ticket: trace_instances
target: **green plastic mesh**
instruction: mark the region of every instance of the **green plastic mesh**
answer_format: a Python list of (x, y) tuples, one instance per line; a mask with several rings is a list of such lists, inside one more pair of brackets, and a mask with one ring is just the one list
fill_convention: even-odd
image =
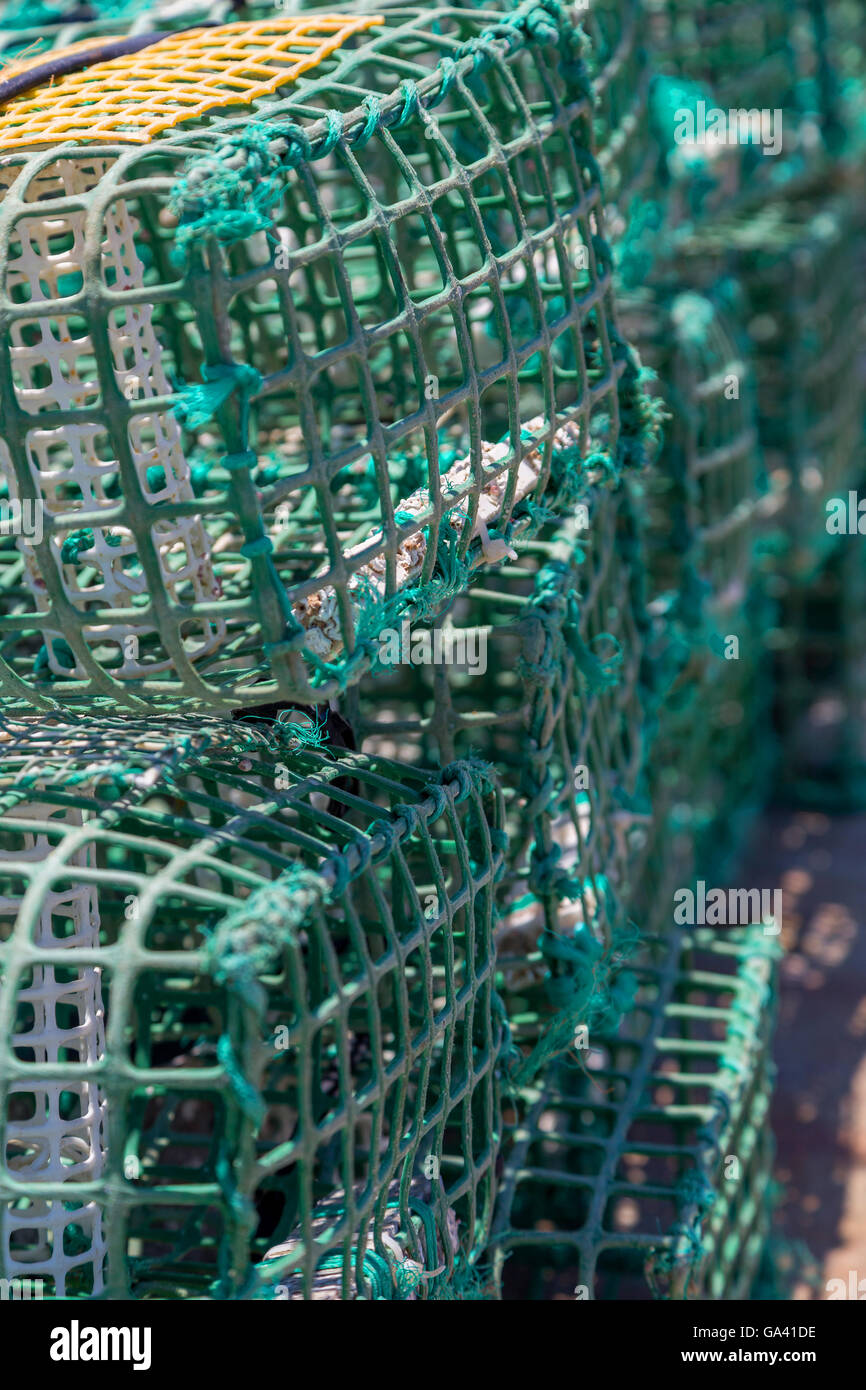
[[(858, 799), (861, 783), (863, 565), (856, 537), (835, 541), (825, 527), (825, 499), (862, 483), (862, 215), (855, 210), (863, 105), (862, 11), (847, 1), (633, 0), (408, 6), (360, 0), (352, 11), (386, 17), (275, 97), (187, 125), (147, 147), (79, 145), (0, 155), (0, 501), (30, 507), (44, 534), (0, 535), (0, 1153), (0, 1275), (41, 1277), (49, 1297), (289, 1299), (536, 1297), (742, 1299), (752, 1294), (770, 1221), (773, 939), (759, 928), (684, 931), (672, 922), (676, 890), (722, 880), (776, 771), (772, 696), (786, 792)], [(63, 4), (8, 4), (0, 24), (0, 60), (85, 37), (190, 22), (192, 13), (112, 0), (95, 24), (54, 22)], [(783, 153), (676, 145), (674, 119), (700, 102), (783, 111)], [(249, 3), (230, 17), (272, 17), (273, 4)], [(654, 401), (631, 343), (657, 375)]]
[[(644, 456), (637, 374), (616, 328), (592, 131), (593, 93), (577, 32), (563, 7), (549, 0), (507, 14), (441, 7), (432, 28), (426, 10), (389, 9), (384, 28), (349, 44), (294, 86), (292, 96), (197, 124), (139, 150), (120, 145), (11, 155), (4, 161), (0, 261), (0, 308), (10, 329), (0, 345), (7, 483), (20, 502), (43, 503), (44, 538), (11, 540), (1, 622), (1, 692), (37, 704), (88, 699), (133, 709), (186, 700), (215, 710), (283, 698), (328, 699), (365, 669), (377, 628), (396, 610), (436, 609), (507, 544), (537, 527), (530, 503), (563, 512), (584, 464), (620, 470)], [(50, 220), (31, 205), (50, 198)]]
[(685, 249), (690, 274), (709, 279), (724, 269), (735, 271), (744, 290), (748, 329), (754, 344), (760, 438), (771, 491), (770, 512), (778, 531), (774, 546), (791, 577), (805, 582), (817, 572), (835, 542), (827, 526), (827, 501), (855, 487), (863, 471), (864, 425), (861, 358), (863, 349), (862, 234), (855, 211), (844, 197), (816, 206), (813, 196), (770, 204), (749, 219), (724, 221), (695, 235)]
[(388, 760), (316, 748), (316, 729), (304, 718), (269, 729), (197, 720), (184, 726), (144, 721), (16, 724), (4, 719), (0, 812), (0, 954), (2, 1274), (43, 1278), (46, 1297), (272, 1297), (279, 1280), (291, 1296), (432, 1297), (479, 1254), (489, 1222), (501, 1125), (496, 1069), (503, 1039), (500, 1007), (494, 994), (493, 885), (502, 863), (501, 800), (489, 768), (469, 761), (432, 774)]
[[(647, 44), (645, 0), (579, 0), (570, 6), (573, 21), (585, 37), (582, 52), (593, 88), (594, 108), (594, 149), (602, 179), (608, 235), (617, 236), (633, 196), (652, 179), (656, 149), (645, 120), (651, 69)], [(463, 8), (502, 14), (518, 9), (518, 0), (468, 0)], [(385, 0), (381, 5), (372, 0), (353, 0), (352, 13), (379, 14), (402, 7), (403, 0)], [(272, 0), (257, 0), (244, 6), (245, 16), (263, 18), (272, 12)], [(287, 0), (287, 13), (304, 14), (323, 8), (315, 0)]]
[(754, 374), (741, 328), (742, 295), (731, 280), (720, 284), (714, 298), (685, 289), (686, 277), (680, 272), (675, 293), (669, 280), (624, 303), (624, 321), (643, 359), (657, 374), (656, 386), (669, 410), (656, 468), (631, 483), (636, 513), (642, 518), (647, 587), (655, 630), (651, 649), (657, 669), (659, 712), (656, 742), (649, 757), (650, 793), (654, 815), (674, 815), (681, 833), (694, 837), (696, 859), (704, 872), (719, 873), (729, 864), (756, 808), (765, 798), (776, 750), (770, 724), (772, 658), (763, 636), (772, 626), (776, 611), (766, 590), (758, 552), (766, 487), (760, 443)]
[(637, 967), (642, 981), (637, 1003), (616, 1038), (593, 1037), (583, 1063), (561, 1064), (538, 1090), (528, 1093), (503, 1178), (492, 1243), (495, 1268), (506, 1297), (741, 1299), (748, 1296), (768, 1226), (772, 1144), (766, 1122), (772, 1072), (767, 1046), (773, 1015), (773, 949), (759, 927), (721, 932), (699, 929), (679, 947), (671, 938)]
[[(759, 521), (759, 502), (765, 486), (760, 448), (753, 367), (744, 349), (742, 329), (735, 315), (706, 295), (679, 288), (648, 291), (623, 302), (623, 319), (643, 362), (655, 373), (657, 386), (668, 412), (656, 468), (635, 483), (644, 517), (650, 599), (682, 594), (680, 605), (736, 605), (743, 600), (754, 571), (753, 556)], [(737, 289), (729, 289), (736, 304)]]
[[(515, 1076), (533, 1075), (549, 1056), (571, 1047), (577, 1026), (600, 1013), (620, 1014), (630, 1003), (629, 953), (638, 929), (629, 917), (629, 899), (647, 847), (651, 808), (646, 804), (645, 765), (652, 696), (644, 666), (645, 620), (635, 569), (635, 523), (624, 488), (586, 490), (579, 519), (526, 546), (490, 587), (477, 587), (457, 603), (433, 634), (406, 627), (392, 668), (354, 687), (343, 707), (360, 747), (416, 758), (426, 765), (445, 766), (456, 756), (477, 755), (497, 766), (503, 781), (508, 842), (498, 933), (499, 966), (515, 1044), (530, 1047), (514, 1064)], [(425, 639), (439, 641), (446, 659), (425, 664), (416, 660)]]

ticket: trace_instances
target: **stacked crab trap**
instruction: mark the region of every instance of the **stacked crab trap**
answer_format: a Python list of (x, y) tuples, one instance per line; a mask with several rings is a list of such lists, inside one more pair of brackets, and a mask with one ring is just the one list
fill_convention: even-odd
[[(785, 268), (774, 282), (715, 255), (721, 203), (757, 197), (773, 180), (754, 150), (671, 160), (673, 99), (692, 111), (710, 62), (749, 50), (736, 4), (712, 5), (716, 45), (694, 52), (698, 5), (638, 0), (443, 5), (122, 3), (37, 8), (21, 0), (0, 27), (0, 1275), (61, 1299), (202, 1299), (735, 1298), (749, 1296), (769, 1227), (771, 1039), (776, 928), (762, 919), (732, 931), (677, 920), (675, 893), (726, 863), (764, 790), (773, 664), (761, 642), (781, 593), (765, 519), (799, 530), (813, 454), (841, 487), (857, 437), (856, 403), (823, 358), (835, 311), (818, 314), (819, 271), (803, 313), (816, 331), (805, 429), (774, 405), (799, 329), (769, 319), (785, 300)], [(757, 6), (781, 52), (759, 80), (798, 121), (784, 180), (798, 187), (834, 158), (828, 112), (856, 108), (853, 73), (832, 68), (855, 21), (848, 9), (825, 35), (819, 11)], [(781, 240), (821, 235), (787, 200)], [(752, 358), (746, 327), (759, 315), (773, 348)], [(834, 391), (832, 440), (818, 438)], [(715, 279), (701, 278), (699, 237)]]

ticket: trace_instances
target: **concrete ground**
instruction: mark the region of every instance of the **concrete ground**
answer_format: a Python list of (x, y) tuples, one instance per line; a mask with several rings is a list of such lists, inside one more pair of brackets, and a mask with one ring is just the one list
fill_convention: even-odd
[(817, 1279), (801, 1251), (794, 1252), (794, 1298), (827, 1298), (827, 1280), (842, 1279), (853, 1292), (862, 1278), (861, 1299), (866, 1296), (866, 816), (835, 816), (797, 811), (774, 811), (763, 820), (753, 836), (746, 862), (737, 875), (737, 886), (783, 889), (782, 969), (780, 1014), (775, 1053), (778, 1081), (772, 1116), (778, 1151), (776, 1175), (783, 1189), (775, 1225), (783, 1240), (807, 1244), (818, 1265)]

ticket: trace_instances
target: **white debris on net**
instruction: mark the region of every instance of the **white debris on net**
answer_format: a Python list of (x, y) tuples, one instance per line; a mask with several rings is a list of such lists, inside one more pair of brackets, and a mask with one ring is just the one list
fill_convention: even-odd
[[(332, 660), (344, 648), (337, 593), (330, 584), (294, 603), (293, 614), (307, 632), (308, 649), (322, 660)], [(500, 517), (511, 471), (507, 468), (485, 485), (480, 494), (471, 539), (480, 538), (484, 564), (496, 564), (508, 558), (516, 559), (516, 553), (500, 538), (490, 539), (488, 529)], [(353, 627), (366, 603), (386, 598), (386, 557), (380, 554), (354, 573), (349, 582)], [(417, 582), (423, 571), (428, 541), (423, 529), (409, 535), (397, 548), (395, 588), (397, 592)], [(543, 462), (541, 443), (519, 462), (513, 501), (517, 505), (533, 492), (541, 475)], [(440, 481), (444, 498), (471, 483), (474, 473), (471, 456), (466, 456), (453, 465)], [(432, 504), (428, 488), (420, 488), (394, 509), (416, 517), (429, 516)], [(481, 470), (487, 470), (507, 460), (510, 446), (507, 440), (496, 444), (482, 443)], [(571, 420), (555, 431), (554, 447), (562, 449), (581, 443), (581, 424)], [(455, 532), (461, 531), (468, 518), (471, 498), (467, 496), (449, 511), (445, 519)], [(382, 541), (383, 533), (380, 527), (362, 542), (346, 551), (347, 559)], [(523, 431), (534, 437), (548, 428), (544, 417), (535, 417)]]
[[(395, 1206), (386, 1212), (379, 1238), (395, 1273), (400, 1275), (406, 1287), (420, 1287), (422, 1283), (443, 1273), (447, 1267), (440, 1238), (437, 1234), (436, 1269), (426, 1269), (407, 1253), (408, 1239), (403, 1229), (399, 1210)], [(343, 1266), (341, 1260), (335, 1268), (318, 1269), (313, 1277), (310, 1301), (342, 1301)], [(304, 1280), (302, 1274), (290, 1274), (276, 1286), (276, 1299), (286, 1301), (305, 1301)], [(263, 1275), (267, 1279), (267, 1263), (297, 1252), (300, 1256), (303, 1244), (300, 1232), (296, 1232), (288, 1241), (271, 1249), (266, 1253), (261, 1267)], [(327, 1202), (323, 1215), (314, 1218), (311, 1229), (314, 1238), (334, 1226), (334, 1203), (343, 1196), (339, 1193)], [(453, 1257), (459, 1254), (458, 1222), (454, 1210), (447, 1208), (447, 1233)], [(417, 1218), (412, 1218), (417, 1238), (428, 1266), (431, 1262), (425, 1246), (426, 1234)], [(363, 1270), (364, 1255), (374, 1253), (375, 1245), (371, 1230), (365, 1239), (363, 1251), (357, 1250), (357, 1260)], [(356, 1297), (359, 1291), (354, 1267), (350, 1279), (351, 1297)], [(416, 1300), (416, 1292), (408, 1292), (405, 1296), (408, 1302)]]

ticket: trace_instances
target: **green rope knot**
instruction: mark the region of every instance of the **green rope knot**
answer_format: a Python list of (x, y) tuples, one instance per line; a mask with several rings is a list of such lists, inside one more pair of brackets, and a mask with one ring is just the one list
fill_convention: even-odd
[(204, 383), (185, 386), (173, 408), (174, 414), (187, 429), (195, 430), (211, 420), (235, 391), (244, 398), (254, 395), (261, 389), (263, 378), (256, 368), (244, 363), (218, 364), (204, 364), (201, 369)]
[(69, 671), (74, 672), (76, 665), (76, 659), (68, 643), (63, 638), (55, 637), (44, 641), (35, 658), (34, 665), (34, 673), (39, 678), (51, 681), (59, 678), (50, 665), (50, 657), (53, 653), (54, 659), (59, 666)]
[[(63, 542), (60, 552), (60, 557), (63, 563), (74, 564), (81, 555), (89, 551), (95, 547), (95, 534), (90, 528), (84, 528), (69, 533)], [(102, 535), (108, 546), (117, 547), (122, 544), (122, 538), (106, 530)]]

